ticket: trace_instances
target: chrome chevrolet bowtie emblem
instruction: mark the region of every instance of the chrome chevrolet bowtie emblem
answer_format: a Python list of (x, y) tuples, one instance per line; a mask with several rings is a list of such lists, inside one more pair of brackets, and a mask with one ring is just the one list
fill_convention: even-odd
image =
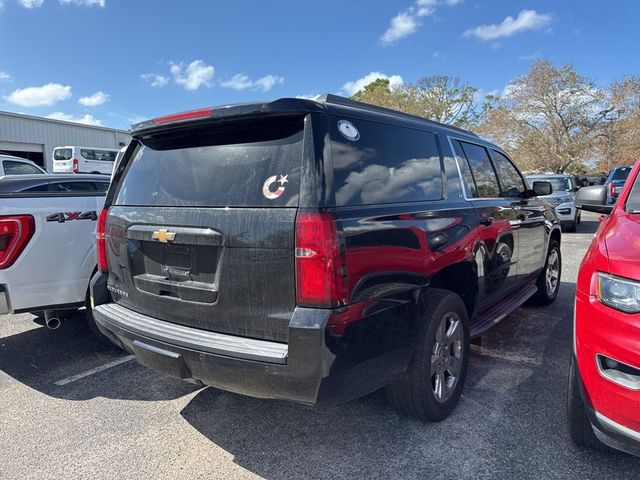
[(171, 232), (165, 229), (159, 229), (161, 230), (154, 231), (152, 235), (152, 239), (157, 240), (162, 243), (172, 242), (175, 238), (175, 232)]

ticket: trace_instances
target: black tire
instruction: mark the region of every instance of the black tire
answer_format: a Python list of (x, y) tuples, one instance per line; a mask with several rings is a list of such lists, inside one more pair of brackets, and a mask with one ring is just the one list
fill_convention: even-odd
[[(532, 299), (539, 305), (548, 305), (554, 302), (557, 296), (561, 283), (562, 261), (559, 242), (551, 238), (548, 248), (544, 267), (538, 276), (536, 283), (538, 290)], [(552, 289), (547, 288), (547, 274), (550, 267), (549, 264), (550, 259), (554, 258), (554, 251), (557, 255), (557, 277)]]
[[(420, 301), (420, 306), (415, 349), (407, 371), (394, 383), (386, 387), (387, 396), (392, 404), (402, 413), (422, 420), (435, 422), (443, 420), (453, 411), (457, 404), (465, 382), (469, 358), (469, 322), (466, 308), (461, 298), (450, 291), (439, 289), (430, 289), (425, 292), (424, 299)], [(441, 385), (440, 398), (435, 394), (436, 384)], [(450, 372), (458, 372), (456, 377)], [(437, 382), (439, 376), (443, 381)], [(447, 335), (445, 330), (452, 333)]]
[(567, 409), (567, 420), (570, 437), (577, 446), (602, 450), (606, 448), (596, 436), (586, 411), (581, 392), (581, 384), (576, 362), (572, 354), (570, 364), (568, 386)]
[(110, 341), (108, 337), (103, 334), (99, 329), (96, 323), (89, 300), (88, 299), (86, 303), (85, 314), (86, 320), (89, 327), (92, 333), (101, 343), (113, 346), (114, 344)]

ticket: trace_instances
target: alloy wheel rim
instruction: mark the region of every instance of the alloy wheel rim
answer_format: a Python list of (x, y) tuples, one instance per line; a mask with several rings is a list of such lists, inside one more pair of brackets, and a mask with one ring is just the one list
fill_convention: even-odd
[(430, 380), (433, 393), (436, 400), (441, 403), (446, 401), (450, 398), (458, 383), (462, 367), (462, 345), (463, 331), (460, 319), (457, 314), (450, 312), (443, 316), (437, 329), (432, 351), (431, 360)]
[(546, 290), (548, 295), (553, 295), (557, 287), (559, 279), (559, 256), (557, 250), (552, 250), (549, 254), (548, 258), (547, 265), (545, 280)]

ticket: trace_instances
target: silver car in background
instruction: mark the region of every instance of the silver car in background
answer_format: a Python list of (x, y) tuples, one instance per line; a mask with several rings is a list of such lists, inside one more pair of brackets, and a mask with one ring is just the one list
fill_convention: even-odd
[(576, 183), (574, 177), (568, 174), (545, 174), (543, 175), (528, 175), (526, 178), (530, 185), (534, 181), (547, 181), (551, 183), (552, 187), (552, 192), (550, 195), (539, 197), (552, 206), (553, 206), (564, 230), (571, 232), (575, 232), (581, 220), (580, 212), (575, 206), (575, 193), (579, 187)]

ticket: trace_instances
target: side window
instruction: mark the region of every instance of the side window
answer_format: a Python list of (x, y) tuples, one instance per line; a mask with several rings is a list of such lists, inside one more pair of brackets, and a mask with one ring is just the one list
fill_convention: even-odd
[(336, 206), (439, 200), (443, 196), (442, 173), (441, 161), (435, 135), (429, 132), (356, 119), (348, 120), (335, 116), (330, 116), (331, 155), (333, 167)]
[(118, 152), (110, 151), (99, 150), (87, 149), (81, 149), (80, 152), (82, 157), (89, 160), (106, 161), (113, 162)]
[(475, 182), (468, 163), (459, 141), (452, 139), (452, 143), (454, 151), (462, 176), (466, 193), (469, 198), (477, 198), (478, 196)]
[(54, 152), (54, 160), (68, 160), (72, 158), (72, 149), (55, 149)]
[(522, 178), (513, 163), (504, 155), (496, 150), (492, 150), (491, 154), (492, 154), (500, 182), (501, 187), (502, 197), (520, 197), (524, 194), (525, 188)]
[(478, 145), (465, 142), (460, 142), (462, 148), (469, 163), (470, 168), (476, 184), (477, 194), (478, 198), (495, 197), (499, 197), (500, 191), (498, 181), (486, 148)]
[(56, 192), (95, 192), (95, 187), (94, 182), (82, 181), (72, 181), (70, 182), (59, 182), (50, 184), (51, 191)]
[(109, 184), (108, 182), (95, 182), (94, 186), (96, 191), (101, 192), (105, 192), (108, 190)]
[(49, 185), (47, 184), (43, 184), (36, 186), (32, 187), (22, 190), (24, 192), (35, 192), (33, 193), (42, 192), (48, 192), (49, 190)]
[(4, 171), (5, 175), (21, 175), (42, 174), (43, 172), (39, 169), (31, 164), (19, 162), (11, 161), (7, 161), (9, 160), (3, 162)]

